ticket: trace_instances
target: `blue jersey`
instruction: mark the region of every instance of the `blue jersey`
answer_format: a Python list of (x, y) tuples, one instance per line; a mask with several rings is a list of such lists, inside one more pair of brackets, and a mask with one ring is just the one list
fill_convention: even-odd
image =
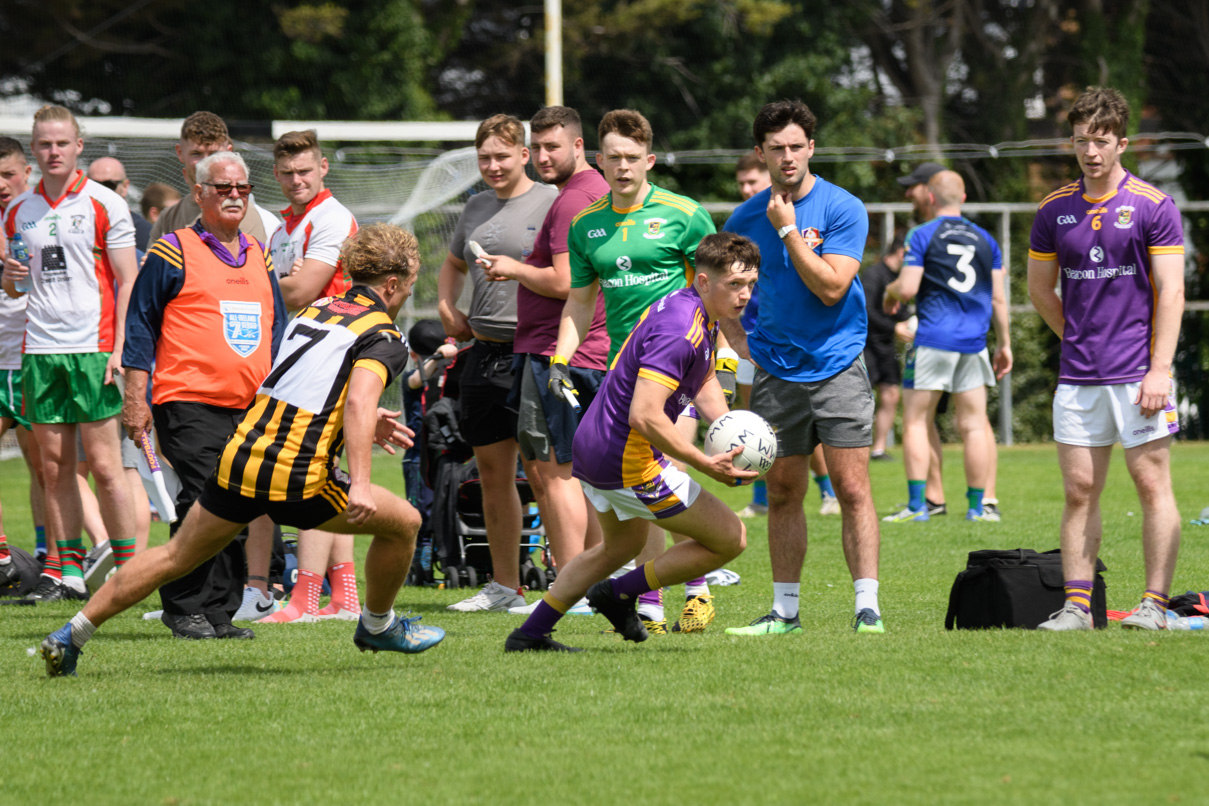
[(986, 231), (963, 217), (941, 216), (917, 227), (908, 233), (905, 266), (922, 267), (924, 272), (917, 298), (918, 328), (914, 344), (953, 352), (977, 353), (986, 348), (986, 337), (992, 314), (992, 271), (1003, 269), (999, 245)]
[[(766, 189), (737, 207), (723, 229), (751, 238), (760, 249), (761, 265), (756, 290), (759, 296), (758, 314), (747, 344), (754, 362), (774, 376), (791, 382), (808, 382), (826, 379), (847, 368), (861, 353), (866, 341), (867, 317), (864, 292), (859, 277), (855, 277), (843, 298), (833, 306), (826, 306), (803, 282), (789, 257), (788, 250), (765, 215), (772, 189)], [(797, 227), (806, 243), (819, 255), (838, 254), (861, 261), (868, 231), (868, 215), (860, 199), (816, 175), (814, 185), (806, 196), (794, 203)]]

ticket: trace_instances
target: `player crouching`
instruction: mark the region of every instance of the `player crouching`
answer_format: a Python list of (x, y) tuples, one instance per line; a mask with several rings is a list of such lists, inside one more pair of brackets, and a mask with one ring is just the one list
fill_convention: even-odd
[[(756, 478), (756, 472), (735, 469), (731, 460), (743, 449), (708, 457), (678, 432), (674, 420), (691, 400), (701, 415), (710, 423), (728, 410), (713, 370), (718, 318), (738, 319), (751, 295), (761, 262), (757, 246), (746, 238), (728, 232), (705, 236), (696, 250), (696, 276), (691, 286), (671, 293), (649, 307), (617, 355), (594, 402), (580, 422), (573, 444), (573, 471), (599, 514), (604, 541), (568, 562), (526, 623), (506, 638), (505, 651), (580, 651), (554, 641), (549, 634), (568, 608), (586, 594), (590, 606), (606, 617), (625, 640), (644, 641), (649, 634), (635, 611), (640, 594), (701, 577), (739, 555), (747, 545), (744, 525), (729, 507), (668, 461), (675, 457), (721, 483), (736, 484)], [(618, 578), (608, 576), (641, 553), (647, 539), (649, 519), (688, 538), (654, 560)], [(551, 372), (551, 386), (562, 380)]]
[[(420, 262), (416, 237), (394, 226), (380, 224), (364, 228), (344, 244), (342, 258), (354, 285), (344, 296), (320, 299), (290, 322), (275, 362), (244, 418), (222, 452), (214, 473), (173, 541), (136, 556), (108, 581), (69, 623), (43, 640), (41, 650), (49, 676), (74, 675), (81, 649), (97, 627), (217, 553), (248, 523), (264, 513), (278, 523), (339, 533), (370, 533), (373, 537), (365, 563), (367, 595), (353, 641), (359, 649), (417, 653), (437, 644), (445, 637), (442, 628), (416, 626), (417, 619), (396, 618), (392, 607), (410, 565), (421, 517), (409, 503), (370, 482), (373, 444), (410, 447), (414, 434), (395, 419), (400, 413), (377, 408), (381, 392), (406, 365), (409, 351), (393, 320), (412, 291)], [(336, 458), (342, 445), (347, 445), (349, 474), (340, 469)]]

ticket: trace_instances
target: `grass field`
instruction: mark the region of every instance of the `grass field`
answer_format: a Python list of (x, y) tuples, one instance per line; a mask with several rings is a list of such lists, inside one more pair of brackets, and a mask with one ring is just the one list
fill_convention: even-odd
[[(575, 656), (503, 655), (502, 641), (522, 616), (445, 612), (465, 591), (403, 589), (399, 605), (448, 630), (446, 642), (419, 657), (356, 653), (350, 624), (256, 626), (256, 641), (179, 642), (140, 613), (158, 607), (156, 598), (106, 624), (85, 650), (78, 679), (45, 679), (42, 661), (25, 653), (76, 611), (72, 604), (0, 609), (0, 724), (4, 725), (0, 804), (470, 803), (1207, 803), (1209, 795), (1209, 635), (1129, 633), (1114, 625), (1096, 634), (1044, 634), (1023, 631), (945, 632), (942, 625), (950, 585), (970, 549), (1056, 547), (1062, 490), (1053, 446), (1004, 448), (1000, 460), (1001, 524), (969, 524), (955, 514), (924, 524), (887, 525), (882, 540), (881, 601), (888, 634), (856, 636), (850, 630), (853, 593), (839, 544), (839, 518), (819, 518), (813, 487), (808, 512), (812, 541), (802, 582), (804, 635), (766, 639), (729, 637), (721, 631), (767, 612), (771, 595), (764, 522), (749, 522), (749, 549), (729, 567), (743, 576), (739, 586), (716, 589), (719, 618), (707, 634), (658, 636), (638, 646), (601, 634), (602, 617), (566, 617), (556, 637), (591, 650)], [(1143, 589), (1139, 507), (1118, 449), (1103, 502), (1109, 608), (1132, 609)], [(1209, 502), (1209, 445), (1191, 444), (1173, 450), (1174, 478), (1185, 525)], [(1209, 528), (1186, 526), (1174, 590), (1209, 589)], [(0, 488), (9, 538), (32, 549), (28, 514), (20, 504), (25, 467), (14, 459), (0, 464)], [(878, 510), (885, 513), (906, 497), (901, 461), (872, 467)], [(960, 452), (946, 451), (948, 502), (962, 501)], [(402, 487), (394, 458), (379, 457), (376, 481)], [(737, 510), (748, 491), (719, 491)]]

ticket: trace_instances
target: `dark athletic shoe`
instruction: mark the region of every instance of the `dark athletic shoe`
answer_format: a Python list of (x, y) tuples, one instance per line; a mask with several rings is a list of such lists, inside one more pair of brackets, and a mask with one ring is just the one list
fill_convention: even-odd
[(569, 652), (582, 652), (583, 649), (568, 646), (553, 640), (549, 634), (539, 639), (531, 638), (518, 627), (507, 637), (504, 648), (504, 652), (546, 651)]
[(71, 639), (72, 624), (68, 623), (44, 639), (40, 646), (42, 656), (45, 662), (48, 677), (67, 676), (76, 676), (76, 668), (79, 657), (82, 653), (82, 649), (75, 647)]
[(230, 623), (221, 623), (211, 625), (217, 639), (241, 639), (248, 640), (256, 638), (254, 632), (249, 628), (243, 628), (237, 627)]
[(212, 639), (217, 637), (215, 629), (202, 614), (193, 614), (177, 616), (164, 612), (161, 616), (161, 620), (172, 632), (174, 637), (193, 640)]
[(589, 590), (586, 597), (591, 608), (608, 619), (617, 633), (626, 640), (637, 642), (645, 641), (648, 637), (648, 631), (637, 613), (637, 598), (624, 602), (614, 598), (612, 579), (607, 579), (593, 585)]
[(26, 596), (24, 600), (37, 604), (59, 601), (64, 598), (63, 586), (60, 581), (42, 574), (36, 587)]

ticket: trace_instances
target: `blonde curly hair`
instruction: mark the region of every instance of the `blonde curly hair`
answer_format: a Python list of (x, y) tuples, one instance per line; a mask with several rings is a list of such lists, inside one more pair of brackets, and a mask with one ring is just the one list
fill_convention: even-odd
[(418, 271), (420, 262), (418, 241), (413, 234), (397, 226), (385, 223), (375, 223), (361, 229), (344, 243), (341, 252), (342, 265), (354, 282), (373, 285), (386, 276), (394, 274), (406, 280)]

